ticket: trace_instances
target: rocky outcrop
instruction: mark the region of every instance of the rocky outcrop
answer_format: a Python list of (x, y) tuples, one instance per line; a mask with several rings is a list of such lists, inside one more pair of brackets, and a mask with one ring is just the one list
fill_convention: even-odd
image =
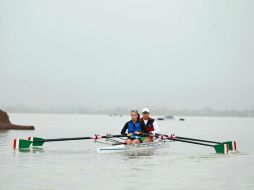
[(11, 129), (18, 130), (34, 130), (34, 126), (30, 126), (18, 125), (12, 124), (9, 119), (9, 117), (7, 113), (1, 110), (0, 111), (0, 130), (7, 130)]
[(0, 111), (0, 123), (7, 124), (11, 124), (10, 119), (9, 121), (9, 117), (7, 113), (1, 110)]

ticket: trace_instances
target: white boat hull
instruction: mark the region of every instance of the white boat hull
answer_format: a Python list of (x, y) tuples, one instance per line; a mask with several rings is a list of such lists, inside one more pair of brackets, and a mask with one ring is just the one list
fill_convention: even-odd
[(146, 151), (163, 148), (169, 147), (169, 142), (171, 141), (163, 141), (159, 142), (155, 142), (145, 143), (131, 145), (127, 145), (121, 144), (123, 145), (118, 145), (106, 147), (102, 147), (97, 149), (97, 153), (115, 153), (132, 152), (139, 152)]

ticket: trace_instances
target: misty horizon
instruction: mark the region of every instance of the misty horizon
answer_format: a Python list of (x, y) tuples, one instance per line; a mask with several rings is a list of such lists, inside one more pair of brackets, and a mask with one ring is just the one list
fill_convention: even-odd
[[(141, 114), (142, 107), (131, 108), (123, 107), (108, 108), (94, 107), (86, 107), (70, 105), (69, 106), (53, 107), (54, 106), (48, 107), (29, 107), (22, 105), (17, 106), (0, 106), (0, 110), (6, 111), (9, 113), (45, 113), (68, 114), (101, 114), (113, 116), (122, 115), (127, 115), (131, 112), (129, 111), (135, 109)], [(222, 110), (217, 110), (210, 107), (205, 107), (201, 109), (196, 110), (186, 109), (175, 109), (167, 107), (149, 107), (152, 115), (156, 116), (160, 115), (169, 116), (199, 116), (234, 117), (254, 117), (254, 109), (244, 110), (237, 110), (233, 109), (227, 110), (226, 109)]]
[(200, 110), (207, 107), (217, 110), (250, 110), (254, 108), (254, 63), (253, 51), (254, 47), (254, 24), (253, 1), (194, 1), (129, 1), (79, 1), (63, 2), (58, 0), (52, 1), (47, 0), (43, 1), (4, 1), (0, 1), (0, 78), (1, 82), (0, 105), (8, 107), (20, 105), (31, 108), (36, 107), (65, 107), (71, 105), (93, 109), (136, 108), (148, 107), (155, 108), (166, 108), (176, 110)]

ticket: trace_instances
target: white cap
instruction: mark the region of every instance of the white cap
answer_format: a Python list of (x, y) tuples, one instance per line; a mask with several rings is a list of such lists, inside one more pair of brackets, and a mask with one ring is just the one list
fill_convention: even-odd
[(146, 112), (150, 113), (150, 110), (147, 108), (143, 108), (142, 111), (142, 113)]

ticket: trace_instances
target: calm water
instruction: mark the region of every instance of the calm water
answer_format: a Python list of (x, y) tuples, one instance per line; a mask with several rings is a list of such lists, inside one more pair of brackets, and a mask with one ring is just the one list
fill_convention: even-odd
[(36, 136), (46, 138), (69, 137), (90, 136), (96, 133), (101, 134), (111, 133), (118, 135), (123, 125), (129, 118), (128, 116), (120, 117), (114, 117), (94, 115), (72, 115), (40, 114), (9, 114), (13, 123), (22, 124), (32, 124), (36, 126), (36, 131), (14, 131), (0, 132), (0, 190), (11, 189), (41, 190), (68, 189), (124, 189), (128, 190), (133, 189), (215, 189), (254, 189), (254, 145), (253, 141), (254, 129), (254, 118), (225, 118), (203, 117), (185, 117), (186, 121), (182, 122), (175, 120), (160, 121), (159, 124), (163, 133), (169, 134), (174, 133), (180, 136), (194, 137), (218, 141), (235, 140), (238, 142), (238, 148), (241, 153), (228, 155), (217, 155), (212, 148), (176, 142), (171, 144), (169, 148), (154, 151), (149, 154), (136, 156), (121, 154), (109, 154), (105, 155), (96, 153), (96, 148), (104, 145), (95, 143), (90, 140), (59, 142), (49, 142), (45, 144), (43, 149), (26, 152), (13, 151), (11, 147), (12, 139), (16, 137), (25, 138), (29, 136)]

